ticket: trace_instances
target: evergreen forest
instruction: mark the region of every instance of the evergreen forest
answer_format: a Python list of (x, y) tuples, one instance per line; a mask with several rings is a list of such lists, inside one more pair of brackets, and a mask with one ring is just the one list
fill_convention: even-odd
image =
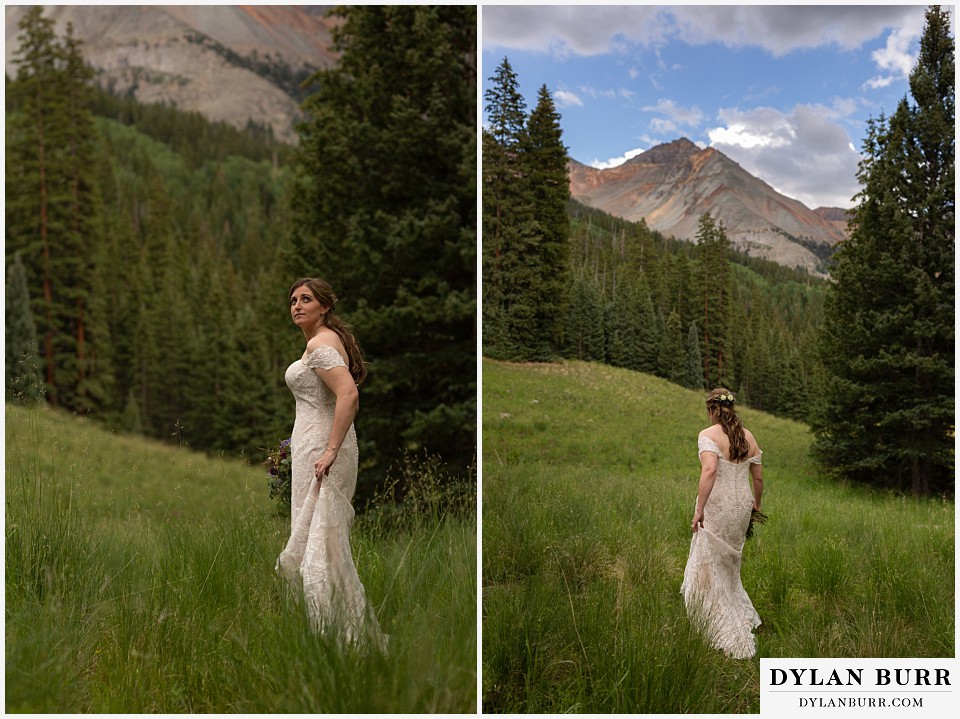
[(690, 388), (726, 385), (751, 407), (797, 419), (808, 419), (808, 398), (820, 368), (814, 350), (828, 282), (803, 272), (733, 251), (723, 229), (707, 215), (701, 217), (696, 244), (667, 237), (641, 223), (629, 222), (570, 199), (566, 150), (562, 144), (560, 118), (544, 88), (539, 91), (537, 108), (527, 114), (517, 78), (506, 57), (494, 74), (495, 85), (487, 92), (485, 109), (491, 124), (484, 131), (483, 353), (489, 357), (516, 361), (570, 359), (601, 362), (653, 374)]
[(483, 141), (483, 354), (493, 359), (523, 361), (590, 360), (653, 374), (689, 388), (729, 387), (743, 405), (809, 423), (816, 438), (813, 449), (830, 476), (921, 495), (954, 495), (954, 248), (955, 242), (954, 47), (948, 14), (936, 5), (928, 9), (919, 58), (910, 78), (910, 92), (891, 117), (874, 118), (865, 141), (849, 238), (838, 245), (827, 280), (733, 251), (722, 226), (704, 213), (693, 243), (665, 237), (641, 223), (626, 222), (571, 200), (560, 120), (544, 87), (535, 108), (528, 113), (517, 76), (506, 57), (495, 70), (485, 96)]
[[(6, 401), (38, 400), (113, 428), (219, 454), (239, 454), (256, 464), (291, 431), (294, 405), (283, 378), (286, 367), (303, 353), (303, 335), (290, 321), (287, 292), (296, 277), (317, 276), (329, 280), (340, 299), (337, 309), (358, 337), (369, 365), (357, 423), (361, 462), (357, 499), (368, 499), (403, 458), (446, 466), (452, 476), (469, 477), (475, 457), (476, 375), (476, 119), (476, 11), (475, 7), (363, 7), (345, 8), (335, 38), (342, 63), (305, 80), (298, 146), (277, 143), (268, 128), (249, 126), (242, 130), (164, 105), (143, 105), (100, 88), (70, 27), (60, 37), (38, 6), (21, 23), (16, 75), (6, 81)], [(276, 68), (261, 59), (252, 65), (275, 73)]]

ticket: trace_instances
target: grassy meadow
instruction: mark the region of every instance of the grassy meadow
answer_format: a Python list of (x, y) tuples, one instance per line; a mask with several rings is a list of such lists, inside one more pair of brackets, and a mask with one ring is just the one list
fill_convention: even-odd
[(475, 712), (476, 706), (476, 526), (473, 516), (455, 517), (422, 507), (397, 519), (397, 512), (370, 512), (356, 519), (351, 541), (359, 573), (384, 631), (391, 635), (389, 656), (344, 650), (310, 632), (303, 609), (294, 605), (273, 567), (289, 533), (289, 518), (279, 516), (268, 495), (264, 471), (235, 459), (213, 458), (189, 450), (108, 433), (96, 424), (43, 408), (6, 407), (5, 549), (6, 711), (53, 713), (308, 713)]
[(763, 507), (770, 519), (745, 546), (742, 580), (764, 624), (757, 630), (759, 654), (751, 660), (731, 660), (706, 645), (689, 627), (680, 592), (699, 474), (696, 435), (707, 423), (702, 395), (648, 375), (602, 365), (577, 362), (520, 365), (483, 360), (482, 693), (483, 712), (759, 713), (759, 657), (954, 657), (954, 502), (896, 496), (825, 480), (808, 453), (812, 437), (805, 425), (742, 408), (740, 415), (763, 449), (765, 488)]

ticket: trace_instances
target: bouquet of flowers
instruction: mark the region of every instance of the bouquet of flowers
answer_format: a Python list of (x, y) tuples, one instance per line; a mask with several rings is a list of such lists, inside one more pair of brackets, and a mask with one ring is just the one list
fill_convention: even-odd
[(292, 461), (290, 445), (291, 438), (280, 441), (277, 447), (267, 452), (267, 458), (264, 463), (268, 474), (268, 484), (270, 492), (270, 499), (278, 499), (278, 513), (289, 512), (291, 504)]
[(752, 537), (754, 533), (754, 524), (765, 524), (769, 518), (765, 514), (756, 509), (752, 509), (750, 519), (745, 537), (748, 539)]

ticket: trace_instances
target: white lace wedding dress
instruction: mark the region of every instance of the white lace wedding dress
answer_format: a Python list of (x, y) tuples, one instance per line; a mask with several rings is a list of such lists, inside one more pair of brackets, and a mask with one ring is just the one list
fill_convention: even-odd
[(681, 589), (690, 620), (704, 632), (711, 645), (733, 658), (750, 658), (756, 653), (756, 640), (752, 632), (761, 622), (741, 582), (740, 573), (742, 552), (753, 503), (752, 482), (749, 471), (750, 463), (761, 463), (761, 453), (739, 463), (727, 461), (715, 441), (701, 435), (698, 442), (698, 452), (715, 452), (719, 459), (715, 483), (705, 506), (703, 526), (693, 535)]
[(322, 345), (286, 369), (285, 380), (296, 400), (296, 417), (291, 439), (292, 463), (291, 535), (277, 562), (276, 571), (291, 583), (296, 596), (303, 595), (311, 624), (316, 631), (333, 634), (345, 642), (373, 646), (385, 652), (387, 640), (367, 602), (352, 556), (349, 539), (354, 513), (351, 503), (357, 480), (358, 450), (355, 431), (352, 424), (327, 475), (318, 483), (315, 476), (315, 463), (326, 448), (333, 422), (336, 397), (317, 375), (313, 368), (328, 369), (346, 364), (338, 351), (330, 346)]

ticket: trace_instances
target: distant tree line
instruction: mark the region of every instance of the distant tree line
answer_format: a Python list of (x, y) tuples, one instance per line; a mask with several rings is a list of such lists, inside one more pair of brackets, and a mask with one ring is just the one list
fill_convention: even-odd
[[(290, 321), (286, 292), (295, 278), (305, 274), (327, 277), (343, 300), (338, 309), (354, 327), (371, 365), (357, 422), (363, 462), (357, 497), (367, 499), (406, 452), (440, 455), (451, 473), (468, 474), (475, 451), (475, 126), (469, 58), (475, 55), (475, 8), (348, 8), (340, 39), (351, 84), (359, 81), (367, 52), (391, 58), (396, 72), (419, 73), (420, 81), (371, 87), (367, 98), (391, 97), (390, 127), (371, 128), (382, 107), (372, 108), (357, 143), (369, 143), (362, 185), (353, 181), (351, 161), (316, 163), (310, 129), (304, 126), (301, 148), (279, 148), (275, 142), (171, 108), (107, 97), (95, 89), (70, 29), (59, 39), (39, 6), (23, 17), (17, 78), (7, 83), (7, 400), (16, 402), (41, 394), (51, 405), (100, 420), (112, 427), (211, 451), (237, 453), (259, 463), (265, 449), (290, 435), (294, 407), (283, 372), (302, 352), (303, 337)], [(329, 133), (352, 126), (348, 94), (324, 95), (309, 112)], [(317, 207), (337, 206), (337, 227), (319, 227)], [(420, 50), (424, 43), (423, 67), (405, 61)], [(374, 218), (363, 237), (354, 230)], [(406, 33), (411, 23), (429, 34)]]
[(695, 243), (668, 238), (641, 222), (630, 222), (571, 201), (572, 300), (564, 322), (566, 357), (602, 362), (653, 374), (695, 390), (727, 385), (750, 407), (806, 421), (819, 363), (814, 347), (827, 283), (799, 271), (732, 251), (722, 227), (706, 214), (700, 218)]
[(292, 159), (294, 148), (275, 139), (272, 127), (249, 120), (242, 130), (224, 122), (212, 122), (198, 112), (188, 111), (163, 103), (140, 104), (131, 94), (119, 95), (94, 83), (90, 89), (90, 110), (96, 116), (112, 119), (121, 124), (136, 127), (138, 131), (164, 144), (181, 157), (189, 168), (196, 169), (208, 161), (221, 161), (230, 156), (238, 156), (258, 162), (264, 160), (280, 165), (288, 165)]

